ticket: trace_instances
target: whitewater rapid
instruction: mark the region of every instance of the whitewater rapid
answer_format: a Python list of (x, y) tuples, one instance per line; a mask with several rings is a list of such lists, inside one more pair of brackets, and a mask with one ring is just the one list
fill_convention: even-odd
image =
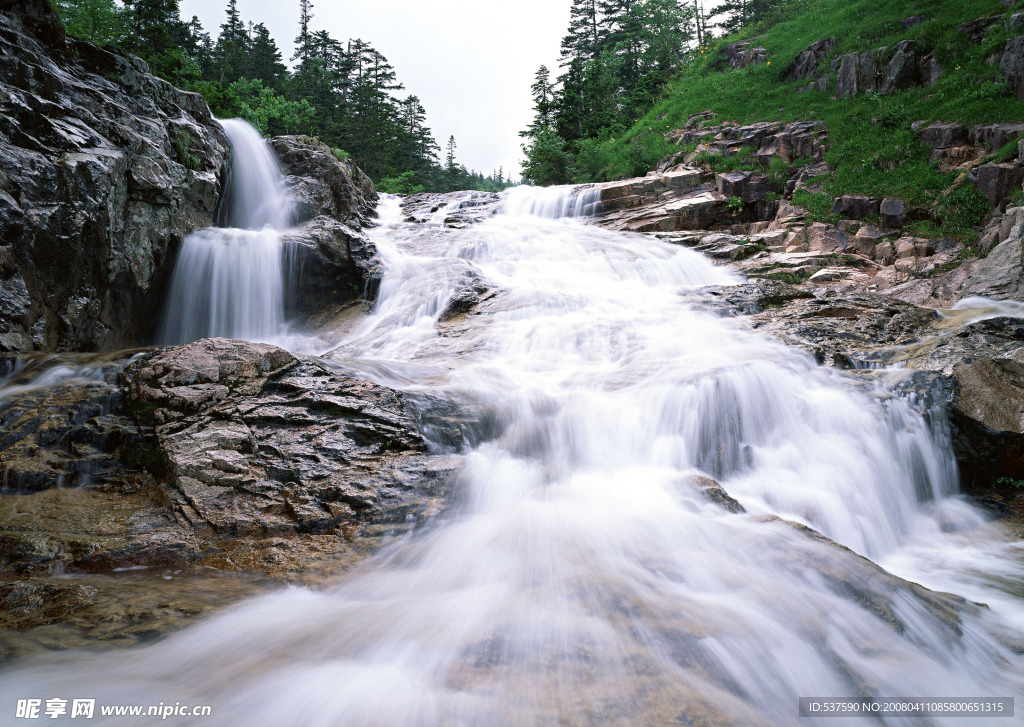
[[(555, 217), (582, 205), (547, 191), (518, 190), (504, 213), (462, 230), (400, 222), (397, 199), (384, 198), (374, 239), (386, 268), (375, 309), (339, 344), (321, 353), (349, 370), (411, 393), (426, 392), (487, 412), (487, 431), (465, 443), (454, 497), (444, 514), (377, 553), (344, 579), (320, 591), (290, 588), (237, 605), (150, 646), (105, 654), (56, 654), (21, 663), (0, 676), (0, 705), (27, 695), (81, 694), (109, 704), (211, 704), (212, 717), (169, 719), (167, 723), (215, 725), (474, 725), (848, 724), (848, 719), (799, 719), (798, 697), (1013, 697), (1023, 692), (1024, 550), (957, 496), (956, 468), (940, 420), (930, 430), (919, 404), (854, 384), (792, 349), (695, 305), (704, 287), (734, 285), (738, 277), (691, 251), (642, 236), (614, 233)], [(446, 303), (466, 288), (468, 279), (486, 284), (476, 311), (442, 322)], [(727, 509), (703, 496), (699, 485), (710, 476), (742, 507)], [(971, 719), (880, 718), (863, 724), (975, 724)], [(949, 593), (932, 595), (911, 581)]]

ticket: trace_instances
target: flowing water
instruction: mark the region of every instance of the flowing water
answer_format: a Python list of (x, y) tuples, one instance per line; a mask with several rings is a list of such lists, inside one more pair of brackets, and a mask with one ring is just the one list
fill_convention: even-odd
[(179, 344), (215, 336), (254, 341), (276, 341), (281, 337), (284, 320), (284, 280), (280, 234), (291, 222), (292, 202), (284, 186), (278, 162), (272, 150), (256, 129), (238, 118), (219, 121), (231, 143), (229, 173), (217, 215), (219, 226), (203, 229), (191, 234), (183, 241), (170, 285), (170, 291), (159, 335), (160, 343)]
[[(243, 603), (151, 646), (109, 655), (67, 653), (23, 663), (0, 679), (0, 703), (28, 696), (85, 696), (106, 704), (209, 704), (214, 716), (166, 723), (234, 725), (760, 725), (847, 724), (847, 719), (798, 719), (800, 696), (941, 697), (1017, 696), (1024, 685), (1024, 551), (957, 496), (956, 472), (941, 416), (879, 389), (859, 388), (806, 356), (745, 328), (742, 322), (693, 309), (693, 290), (738, 280), (694, 252), (644, 237), (607, 232), (569, 220), (530, 217), (575, 209), (578, 202), (521, 189), (510, 194), (509, 211), (463, 230), (400, 223), (396, 200), (384, 199), (375, 239), (387, 268), (374, 311), (328, 357), (347, 369), (412, 392), (425, 391), (488, 410), (489, 430), (465, 448), (454, 501), (441, 517), (386, 547), (342, 581), (320, 592), (294, 588)], [(465, 286), (469, 272), (492, 286), (476, 314), (440, 323), (445, 303)], [(702, 477), (713, 477), (743, 508), (732, 512), (704, 497)], [(975, 724), (971, 719), (867, 718), (857, 724)], [(898, 576), (958, 595), (932, 594)]]

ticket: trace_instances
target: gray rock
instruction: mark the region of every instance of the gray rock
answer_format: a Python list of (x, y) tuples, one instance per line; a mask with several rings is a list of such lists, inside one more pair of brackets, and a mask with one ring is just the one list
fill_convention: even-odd
[(895, 47), (892, 57), (887, 66), (885, 74), (878, 91), (879, 95), (887, 95), (897, 90), (907, 88), (913, 85), (916, 78), (915, 58), (913, 41), (903, 41)]
[(902, 200), (890, 198), (882, 199), (880, 207), (880, 216), (882, 227), (889, 228), (898, 229), (903, 227), (905, 221), (906, 207)]
[(998, 207), (1003, 199), (1007, 197), (1012, 189), (1020, 186), (1024, 180), (1024, 168), (1019, 165), (1005, 163), (1001, 164), (989, 163), (972, 169), (968, 176), (968, 180), (978, 188), (986, 197), (992, 207)]
[(762, 47), (750, 47), (754, 41), (743, 41), (735, 43), (729, 44), (725, 46), (725, 52), (731, 68), (742, 68), (766, 63), (768, 59), (768, 54), (766, 49)]
[(363, 225), (373, 213), (377, 200), (377, 195), (372, 181), (349, 160), (338, 160), (326, 144), (309, 136), (282, 136), (271, 139), (271, 144), (280, 161), (285, 180), (296, 200), (296, 222), (302, 223), (322, 215), (336, 218), (357, 229)]
[(861, 220), (871, 215), (879, 214), (879, 203), (876, 199), (864, 196), (846, 195), (835, 199), (833, 207), (833, 212), (842, 216), (843, 218), (853, 220)]
[(196, 527), (207, 527), (214, 538), (258, 537), (337, 532), (369, 522), (401, 522), (437, 492), (424, 481), (427, 448), (401, 395), (329, 368), (323, 363), (299, 359), (273, 346), (215, 339), (207, 339), (157, 355), (135, 371), (131, 387), (132, 407), (151, 423), (174, 476), (163, 491), (171, 509)]
[(934, 148), (941, 149), (964, 145), (969, 139), (967, 128), (962, 124), (937, 121), (921, 130), (919, 134), (920, 141)]
[(1008, 86), (1018, 99), (1024, 98), (1024, 36), (1017, 36), (1008, 40), (999, 66), (1006, 80)]
[(876, 51), (866, 51), (859, 56), (858, 80), (858, 85), (862, 92), (866, 94), (870, 94), (874, 93), (877, 87), (877, 70), (875, 67), (875, 61)]
[(804, 50), (799, 53), (793, 63), (785, 73), (788, 80), (800, 80), (813, 78), (817, 73), (820, 63), (826, 59), (836, 44), (837, 38), (833, 36), (813, 43)]
[(961, 24), (957, 26), (957, 30), (966, 37), (973, 43), (977, 44), (981, 43), (992, 30), (998, 28), (1002, 23), (1002, 15), (992, 15), (974, 19)]
[(924, 23), (932, 20), (933, 19), (925, 15), (918, 15), (916, 16), (909, 17), (900, 21), (902, 26), (905, 31)]
[(728, 197), (739, 197), (745, 199), (752, 174), (749, 172), (732, 172), (716, 174), (716, 186), (719, 192)]
[(978, 147), (986, 147), (992, 151), (998, 150), (1009, 142), (1019, 138), (1024, 138), (1024, 122), (1003, 122), (975, 126), (971, 132), (971, 142)]
[(1011, 16), (1008, 22), (1008, 29), (1012, 31), (1017, 29), (1024, 28), (1024, 13), (1017, 12), (1011, 15)]
[(856, 95), (858, 91), (857, 79), (858, 77), (858, 56), (855, 52), (843, 56), (838, 72), (837, 85), (836, 89), (838, 98), (844, 98)]
[(969, 279), (959, 297), (983, 296), (999, 299), (1024, 297), (1024, 267), (1022, 267), (1022, 245), (1020, 237), (1010, 238), (993, 248), (985, 258), (979, 260), (971, 266)]
[(920, 75), (921, 75), (921, 81), (924, 85), (935, 86), (941, 78), (943, 74), (943, 69), (933, 53), (929, 53), (922, 59)]

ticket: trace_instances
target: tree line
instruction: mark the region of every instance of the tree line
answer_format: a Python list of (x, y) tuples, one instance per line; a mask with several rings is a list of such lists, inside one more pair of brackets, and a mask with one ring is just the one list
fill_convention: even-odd
[(696, 0), (572, 0), (569, 28), (561, 43), (561, 74), (554, 78), (547, 66), (540, 66), (531, 89), (535, 114), (532, 124), (519, 134), (525, 138), (522, 181), (542, 185), (597, 181), (603, 176), (602, 144), (625, 134), (634, 121), (650, 110), (667, 82), (692, 55), (707, 47), (716, 29), (727, 34), (761, 21), (780, 4), (780, 0), (725, 0), (706, 13)]
[(466, 189), (497, 191), (511, 184), (502, 171), (487, 176), (465, 168), (454, 159), (455, 139), (449, 139), (449, 152), (442, 164), (439, 149), (426, 122), (426, 111), (417, 95), (397, 96), (404, 89), (388, 60), (369, 43), (357, 38), (339, 42), (326, 30), (314, 28), (313, 2), (299, 0), (299, 23), (291, 69), (285, 63), (279, 48), (264, 24), (243, 21), (235, 0), (227, 0), (224, 22), (215, 38), (205, 31), (196, 15), (184, 22), (176, 0), (57, 0), (54, 4), (70, 34), (100, 45), (110, 45), (143, 58), (157, 75), (184, 89), (202, 93), (216, 118), (244, 117), (265, 135), (304, 134), (315, 136), (330, 145), (339, 158), (350, 156), (385, 192), (404, 193)]

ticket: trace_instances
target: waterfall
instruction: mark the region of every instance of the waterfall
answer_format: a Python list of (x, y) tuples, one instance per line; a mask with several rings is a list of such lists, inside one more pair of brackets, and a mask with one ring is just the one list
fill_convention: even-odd
[(279, 165), (272, 150), (256, 129), (239, 118), (219, 121), (230, 141), (229, 170), (217, 216), (219, 226), (196, 231), (183, 241), (171, 280), (159, 338), (162, 343), (179, 344), (214, 336), (254, 341), (272, 341), (281, 334), (284, 312), (284, 292), (280, 232), (288, 226), (292, 212), (292, 201), (284, 186)]
[(601, 200), (601, 189), (596, 187), (556, 186), (540, 188), (525, 186), (516, 186), (508, 189), (503, 193), (506, 199), (505, 213), (512, 217), (536, 217), (553, 219), (564, 218), (591, 218), (600, 212)]
[[(1008, 697), (1024, 693), (1023, 549), (957, 496), (957, 474), (947, 435), (928, 426), (920, 405), (816, 364), (810, 356), (699, 306), (701, 286), (739, 283), (739, 278), (693, 251), (645, 237), (547, 219), (572, 208), (564, 190), (511, 192), (509, 212), (460, 231), (400, 222), (395, 199), (386, 199), (374, 237), (387, 268), (375, 309), (328, 357), (383, 383), (482, 408), (489, 424), (464, 446), (452, 503), (442, 517), (392, 543), (326, 590), (292, 588), (244, 602), (152, 645), (111, 654), (67, 653), (25, 661), (0, 677), (0, 700), (82, 694), (105, 704), (211, 704), (213, 717), (166, 724), (420, 726), (698, 724), (800, 726), (799, 697)], [(472, 269), (494, 287), (472, 319), (439, 331), (441, 312)], [(975, 725), (975, 721), (918, 716), (866, 718), (865, 724)], [(710, 477), (736, 501), (726, 509), (706, 495)], [(826, 717), (813, 724), (846, 724)]]

